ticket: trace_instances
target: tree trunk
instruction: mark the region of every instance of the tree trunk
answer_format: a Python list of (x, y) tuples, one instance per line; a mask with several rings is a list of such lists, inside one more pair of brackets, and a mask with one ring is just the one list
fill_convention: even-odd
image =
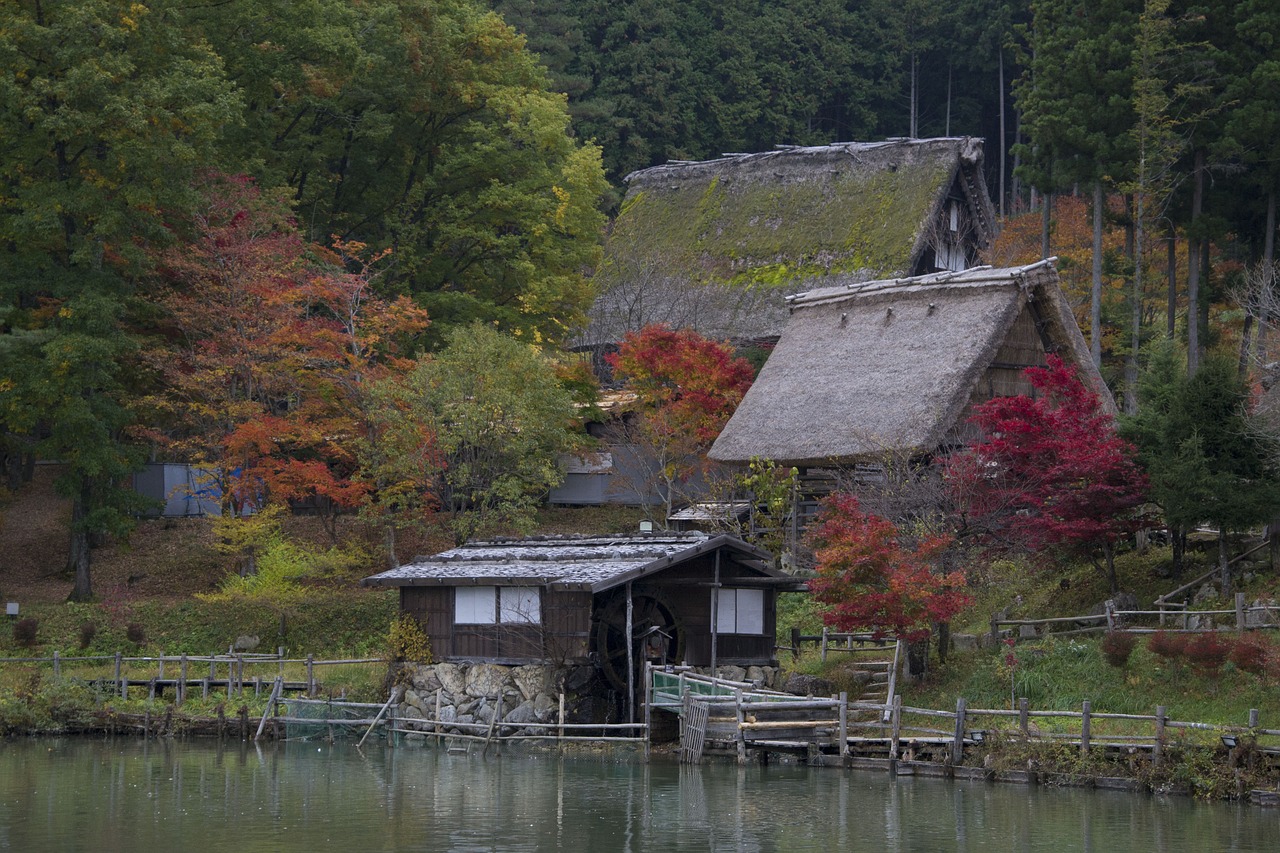
[(1167, 287), (1168, 291), (1167, 314), (1167, 337), (1172, 339), (1176, 333), (1177, 307), (1177, 279), (1176, 275), (1177, 267), (1177, 239), (1175, 227), (1170, 225), (1167, 241)]
[(1276, 225), (1276, 193), (1273, 189), (1268, 195), (1262, 266), (1262, 275), (1260, 305), (1257, 334), (1257, 359), (1259, 365), (1266, 365), (1268, 356), (1268, 332), (1272, 318), (1270, 312), (1273, 307), (1274, 295), (1274, 252)]
[(1041, 255), (1042, 259), (1047, 258), (1051, 256), (1050, 234), (1051, 228), (1052, 206), (1053, 193), (1049, 192), (1044, 192), (1042, 202), (1042, 224), (1041, 228), (1042, 246)]
[(1094, 181), (1093, 206), (1093, 223), (1092, 268), (1090, 310), (1090, 351), (1095, 367), (1101, 367), (1101, 306), (1102, 284), (1102, 247), (1104, 196), (1101, 178)]
[(1006, 123), (1006, 114), (1004, 90), (1004, 75), (1003, 48), (1000, 48), (998, 54), (998, 95), (1000, 107), (999, 117), (1000, 139), (998, 150), (1000, 160), (999, 177), (999, 203), (998, 208), (1001, 221), (1005, 220), (1007, 214), (1006, 203), (1006, 187), (1005, 183), (1006, 175), (1007, 144)]
[(1131, 344), (1129, 358), (1126, 367), (1126, 382), (1125, 409), (1128, 414), (1135, 415), (1138, 410), (1137, 392), (1141, 338), (1141, 327), (1144, 283), (1143, 278), (1143, 253), (1145, 245), (1145, 229), (1144, 225), (1145, 207), (1145, 198), (1140, 192), (1136, 199), (1136, 213), (1134, 219), (1134, 274), (1132, 291), (1131, 332)]
[(922, 679), (927, 672), (927, 666), (929, 647), (929, 642), (927, 638), (924, 640), (907, 643), (907, 666), (908, 676), (913, 679)]
[(1218, 558), (1221, 581), (1221, 595), (1228, 598), (1231, 594), (1231, 574), (1228, 557), (1227, 535), (1225, 527), (1220, 526), (1218, 544)]
[(69, 561), (68, 569), (74, 572), (74, 586), (68, 600), (75, 601), (90, 601), (93, 595), (91, 583), (90, 564), (90, 541), (89, 534), (84, 525), (91, 496), (91, 487), (88, 478), (82, 476), (80, 489), (72, 504)]
[(1115, 564), (1115, 553), (1114, 546), (1108, 542), (1103, 544), (1103, 549), (1110, 592), (1114, 596), (1120, 592)]
[(398, 560), (396, 549), (396, 530), (394, 524), (387, 524), (384, 528), (384, 539), (387, 558), (388, 568), (393, 569), (399, 568), (400, 564)]
[(1184, 528), (1172, 527), (1170, 531), (1172, 554), (1171, 574), (1174, 579), (1179, 579), (1183, 571), (1187, 539), (1187, 534)]
[(1200, 241), (1195, 230), (1202, 211), (1204, 186), (1204, 151), (1196, 151), (1193, 174), (1193, 193), (1191, 222), (1192, 228), (1188, 240), (1189, 273), (1188, 280), (1188, 374), (1193, 376), (1198, 369), (1200, 360), (1199, 295), (1200, 276), (1199, 253)]
[(951, 638), (950, 621), (936, 622), (938, 656), (940, 663), (945, 664), (950, 650)]

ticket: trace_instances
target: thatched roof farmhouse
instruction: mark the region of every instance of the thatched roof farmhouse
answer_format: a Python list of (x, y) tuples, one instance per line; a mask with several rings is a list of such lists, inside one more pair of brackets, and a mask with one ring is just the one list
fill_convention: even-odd
[(803, 467), (832, 467), (872, 463), (890, 453), (921, 457), (964, 440), (971, 408), (995, 396), (1033, 393), (1022, 372), (1026, 367), (1044, 365), (1046, 353), (1055, 353), (1078, 368), (1114, 411), (1114, 405), (1058, 284), (1054, 258), (1024, 267), (1007, 269), (977, 268), (959, 272), (868, 282), (837, 283), (789, 298), (791, 315), (774, 352), (709, 453), (713, 460), (741, 464), (756, 456)]
[(778, 336), (787, 317), (782, 295), (856, 277), (863, 280), (969, 268), (994, 237), (995, 217), (982, 173), (982, 140), (965, 137), (781, 148), (767, 153), (727, 155), (712, 161), (670, 163), (628, 175), (628, 191), (607, 242), (604, 264), (595, 276), (600, 291), (581, 345), (599, 345), (619, 341), (625, 333), (655, 322), (697, 331), (711, 338), (738, 340)]

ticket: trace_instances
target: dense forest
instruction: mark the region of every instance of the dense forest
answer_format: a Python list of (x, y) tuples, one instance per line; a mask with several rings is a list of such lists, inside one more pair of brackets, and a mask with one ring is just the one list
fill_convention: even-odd
[[(884, 136), (983, 136), (988, 179), (1006, 228), (992, 262), (1017, 263), (1056, 253), (1097, 359), (1132, 413), (1150, 388), (1147, 347), (1168, 336), (1186, 353), (1160, 362), (1169, 383), (1185, 382), (1215, 352), (1230, 351), (1233, 399), (1247, 393), (1253, 363), (1266, 361), (1272, 320), (1276, 191), (1280, 183), (1280, 12), (1270, 0), (1181, 1), (795, 0), (713, 3), (660, 0), (497, 0), (232, 0), (204, 5), (168, 0), (3, 0), (0, 11), (0, 454), (8, 487), (20, 489), (37, 457), (65, 462), (59, 488), (73, 501), (71, 561), (89, 595), (88, 553), (96, 537), (125, 531), (139, 504), (122, 482), (145, 458), (190, 460), (235, 478), (219, 484), (227, 513), (305, 497), (395, 523), (425, 508), (459, 519), (455, 534), (474, 533), (473, 507), (521, 508), (556, 475), (546, 461), (572, 444), (562, 428), (592, 383), (557, 347), (580, 324), (593, 297), (591, 275), (628, 172), (670, 160)], [(469, 383), (458, 378), (477, 363), (493, 368)]]

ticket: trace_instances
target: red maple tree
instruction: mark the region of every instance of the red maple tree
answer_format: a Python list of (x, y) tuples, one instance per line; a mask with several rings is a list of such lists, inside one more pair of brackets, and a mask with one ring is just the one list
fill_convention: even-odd
[(810, 529), (806, 540), (815, 557), (817, 576), (808, 583), (813, 596), (830, 607), (823, 620), (842, 631), (871, 630), (876, 637), (890, 636), (909, 642), (926, 640), (934, 623), (947, 621), (968, 603), (962, 572), (937, 572), (936, 565), (952, 541), (950, 536), (930, 536), (908, 548), (898, 528), (889, 520), (864, 512), (855, 496), (837, 492), (823, 501), (816, 524)]
[(607, 357), (618, 379), (638, 398), (621, 434), (623, 441), (638, 447), (641, 465), (648, 464), (650, 481), (643, 486), (657, 489), (663, 496), (667, 517), (685, 482), (707, 467), (706, 451), (718, 435), (753, 381), (754, 372), (749, 362), (735, 355), (730, 345), (712, 341), (690, 330), (672, 330), (658, 323), (626, 335), (618, 352)]
[(1135, 461), (1135, 448), (1118, 436), (1112, 416), (1102, 408), (1098, 395), (1084, 383), (1074, 369), (1052, 354), (1043, 368), (1028, 368), (1025, 375), (1038, 393), (1036, 397), (1016, 396), (994, 398), (976, 409), (972, 419), (984, 436), (948, 462), (948, 479), (970, 527), (988, 542), (1037, 550), (1057, 545), (1102, 555), (1112, 591), (1119, 591), (1113, 556), (1119, 541), (1144, 525), (1142, 508), (1146, 500), (1148, 480)]

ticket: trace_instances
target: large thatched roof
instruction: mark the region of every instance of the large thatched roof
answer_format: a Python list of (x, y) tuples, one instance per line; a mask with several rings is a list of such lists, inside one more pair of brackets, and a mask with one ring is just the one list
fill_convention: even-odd
[(779, 334), (786, 317), (780, 295), (820, 286), (831, 276), (871, 278), (909, 275), (949, 266), (936, 253), (945, 240), (962, 247), (970, 266), (993, 237), (994, 214), (982, 174), (982, 141), (967, 137), (781, 148), (767, 153), (729, 155), (713, 161), (672, 163), (628, 175), (629, 189), (607, 243), (605, 260), (595, 279), (601, 293), (591, 312), (591, 327), (579, 342), (591, 344), (620, 340), (624, 333), (654, 322), (693, 329), (714, 338), (747, 338)]
[(1078, 366), (1114, 411), (1114, 406), (1058, 285), (1053, 259), (1029, 266), (1009, 269), (976, 268), (968, 271), (829, 287), (801, 294), (790, 299), (792, 314), (773, 354), (709, 453), (714, 460), (742, 463), (756, 456), (792, 464), (819, 465), (874, 460), (886, 452), (927, 453), (961, 435), (969, 408), (993, 396), (1026, 391), (1022, 369), (1043, 362), (1047, 350)]

